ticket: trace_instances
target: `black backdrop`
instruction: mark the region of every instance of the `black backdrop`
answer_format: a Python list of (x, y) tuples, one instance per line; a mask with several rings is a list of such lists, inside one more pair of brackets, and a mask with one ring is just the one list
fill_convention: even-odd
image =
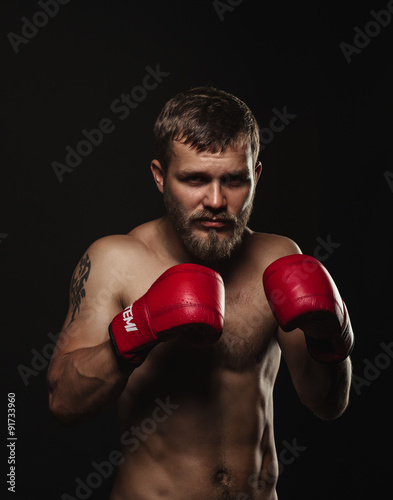
[[(153, 123), (164, 102), (178, 92), (196, 85), (210, 84), (234, 93), (247, 102), (263, 128), (262, 174), (250, 226), (256, 230), (291, 236), (306, 253), (319, 257), (333, 275), (348, 305), (357, 339), (353, 357), (355, 379), (350, 406), (344, 416), (332, 423), (321, 422), (299, 403), (283, 365), (275, 388), (275, 422), (278, 453), (292, 444), (292, 454), (284, 453), (278, 490), (280, 499), (386, 498), (391, 493), (391, 389), (393, 342), (390, 324), (391, 298), (388, 274), (391, 268), (393, 189), (392, 137), (392, 62), (393, 21), (379, 12), (393, 6), (385, 0), (334, 2), (260, 2), (249, 0), (155, 2), (151, 1), (25, 1), (3, 0), (0, 7), (2, 68), (2, 138), (0, 247), (2, 306), (1, 320), (3, 386), (1, 407), (5, 418), (8, 393), (16, 393), (16, 494), (7, 492), (9, 447), (3, 438), (2, 489), (13, 499), (107, 498), (114, 477), (93, 476), (94, 462), (101, 463), (120, 447), (114, 410), (74, 429), (64, 429), (49, 416), (45, 378), (48, 359), (66, 312), (69, 281), (73, 269), (88, 245), (103, 235), (128, 232), (133, 226), (162, 215), (162, 202), (149, 174)], [(95, 137), (96, 145), (89, 146), (82, 131), (96, 129), (100, 124), (109, 132)], [(79, 159), (73, 154), (74, 167), (66, 165), (67, 146), (82, 152)], [(130, 93), (133, 107), (120, 112), (119, 98)], [(278, 131), (273, 116), (287, 114)], [(90, 483), (90, 489), (77, 488), (77, 480)]]

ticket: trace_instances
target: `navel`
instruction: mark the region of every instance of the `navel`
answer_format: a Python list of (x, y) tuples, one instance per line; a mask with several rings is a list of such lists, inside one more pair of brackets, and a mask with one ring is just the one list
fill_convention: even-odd
[(229, 474), (228, 470), (221, 468), (215, 472), (214, 478), (214, 482), (219, 483), (228, 483), (229, 481)]

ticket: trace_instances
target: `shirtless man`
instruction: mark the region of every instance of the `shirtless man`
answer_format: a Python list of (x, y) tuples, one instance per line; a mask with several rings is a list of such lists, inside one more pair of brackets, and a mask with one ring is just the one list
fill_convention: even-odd
[(350, 353), (354, 341), (347, 311), (329, 274), (315, 258), (304, 256), (294, 242), (282, 236), (253, 232), (247, 226), (260, 173), (258, 124), (247, 106), (234, 96), (212, 88), (197, 88), (177, 95), (166, 104), (155, 124), (157, 155), (151, 164), (154, 181), (163, 196), (168, 215), (135, 228), (130, 233), (102, 238), (91, 245), (76, 268), (71, 283), (70, 306), (48, 374), (50, 410), (59, 422), (69, 426), (94, 416), (116, 402), (118, 406), (123, 458), (111, 494), (111, 500), (248, 500), (275, 500), (278, 469), (273, 430), (273, 390), (282, 352), (301, 402), (322, 419), (333, 419), (342, 414), (348, 403), (351, 373)]

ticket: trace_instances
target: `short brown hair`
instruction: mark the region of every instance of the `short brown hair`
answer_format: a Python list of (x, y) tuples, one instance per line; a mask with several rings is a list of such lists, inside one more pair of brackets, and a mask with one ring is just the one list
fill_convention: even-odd
[(256, 164), (259, 153), (259, 126), (254, 116), (246, 104), (235, 96), (227, 92), (211, 87), (196, 87), (178, 94), (168, 101), (157, 118), (154, 129), (156, 157), (160, 162), (166, 174), (171, 158), (171, 144), (174, 139), (194, 147), (198, 150), (213, 153), (222, 152), (229, 146), (234, 146), (245, 139), (251, 146), (254, 163)]

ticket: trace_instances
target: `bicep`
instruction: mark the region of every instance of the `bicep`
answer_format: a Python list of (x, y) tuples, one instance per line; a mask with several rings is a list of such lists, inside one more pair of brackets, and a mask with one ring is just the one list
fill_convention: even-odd
[(122, 310), (120, 295), (122, 284), (113, 282), (113, 269), (111, 269), (111, 262), (97, 250), (93, 244), (82, 257), (75, 269), (71, 279), (69, 299), (69, 307), (58, 342), (58, 354), (64, 354), (82, 348), (96, 346), (109, 339), (108, 327), (114, 316)]

